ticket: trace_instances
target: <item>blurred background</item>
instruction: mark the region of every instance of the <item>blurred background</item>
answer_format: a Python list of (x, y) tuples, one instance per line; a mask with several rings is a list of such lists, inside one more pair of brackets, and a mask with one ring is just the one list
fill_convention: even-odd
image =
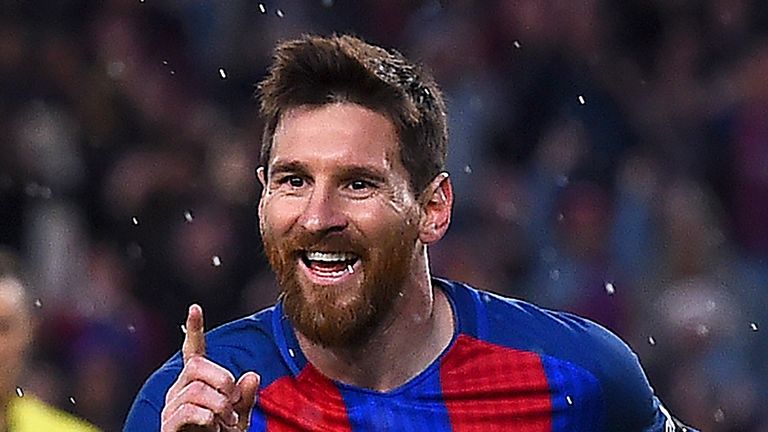
[(34, 309), (39, 323), (36, 349), (21, 387), (112, 432), (119, 430), (133, 396), (149, 373), (180, 347), (187, 304), (200, 301), (210, 327), (270, 305), (278, 293), (261, 248), (255, 217), (259, 186), (254, 175), (261, 127), (252, 91), (264, 73), (276, 41), (306, 33), (350, 32), (419, 60), (435, 74), (448, 99), (451, 139), (449, 165), (457, 196), (453, 225), (446, 238), (431, 250), (435, 274), (590, 317), (620, 334), (638, 353), (658, 394), (676, 415), (706, 431), (768, 431), (768, 128), (768, 3), (761, 0), (443, 0), (278, 0), (274, 1), (68, 0), (46, 1), (0, 0), (0, 242), (20, 252), (32, 277)]

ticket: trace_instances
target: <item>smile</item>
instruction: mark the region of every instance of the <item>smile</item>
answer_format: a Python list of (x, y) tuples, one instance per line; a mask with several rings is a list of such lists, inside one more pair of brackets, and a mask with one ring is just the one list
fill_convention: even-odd
[(354, 276), (354, 275), (360, 268), (360, 258), (355, 254), (344, 252), (306, 251), (301, 254), (300, 265), (310, 280), (314, 283), (321, 285), (335, 284)]

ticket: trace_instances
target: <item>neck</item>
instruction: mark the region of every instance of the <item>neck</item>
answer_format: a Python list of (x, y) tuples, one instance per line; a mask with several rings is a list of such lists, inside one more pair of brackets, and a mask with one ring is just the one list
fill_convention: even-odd
[(328, 378), (348, 384), (380, 391), (389, 391), (404, 384), (427, 368), (445, 349), (451, 341), (454, 329), (452, 309), (444, 292), (432, 286), (426, 266), (404, 291), (405, 295), (397, 299), (391, 314), (374, 333), (364, 345), (353, 348), (327, 348), (315, 343), (297, 332), (297, 337), (301, 347), (308, 360)]

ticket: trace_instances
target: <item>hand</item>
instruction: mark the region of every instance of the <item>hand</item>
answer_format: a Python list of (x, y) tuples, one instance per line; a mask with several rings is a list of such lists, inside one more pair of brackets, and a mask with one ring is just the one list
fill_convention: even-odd
[(193, 305), (189, 308), (186, 324), (186, 333), (182, 348), (182, 353), (184, 366), (177, 380), (168, 390), (161, 416), (161, 432), (245, 432), (248, 428), (261, 376), (253, 372), (244, 373), (235, 383), (235, 377), (225, 368), (205, 358), (206, 351), (202, 308), (198, 305)]

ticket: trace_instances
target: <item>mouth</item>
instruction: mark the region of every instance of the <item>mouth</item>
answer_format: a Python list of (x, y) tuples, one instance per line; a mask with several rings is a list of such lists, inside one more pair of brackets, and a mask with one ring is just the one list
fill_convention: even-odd
[(354, 276), (356, 272), (360, 270), (361, 262), (360, 257), (355, 254), (347, 252), (329, 251), (303, 251), (300, 255), (300, 265), (310, 280), (314, 283), (321, 285), (325, 285), (336, 284)]

